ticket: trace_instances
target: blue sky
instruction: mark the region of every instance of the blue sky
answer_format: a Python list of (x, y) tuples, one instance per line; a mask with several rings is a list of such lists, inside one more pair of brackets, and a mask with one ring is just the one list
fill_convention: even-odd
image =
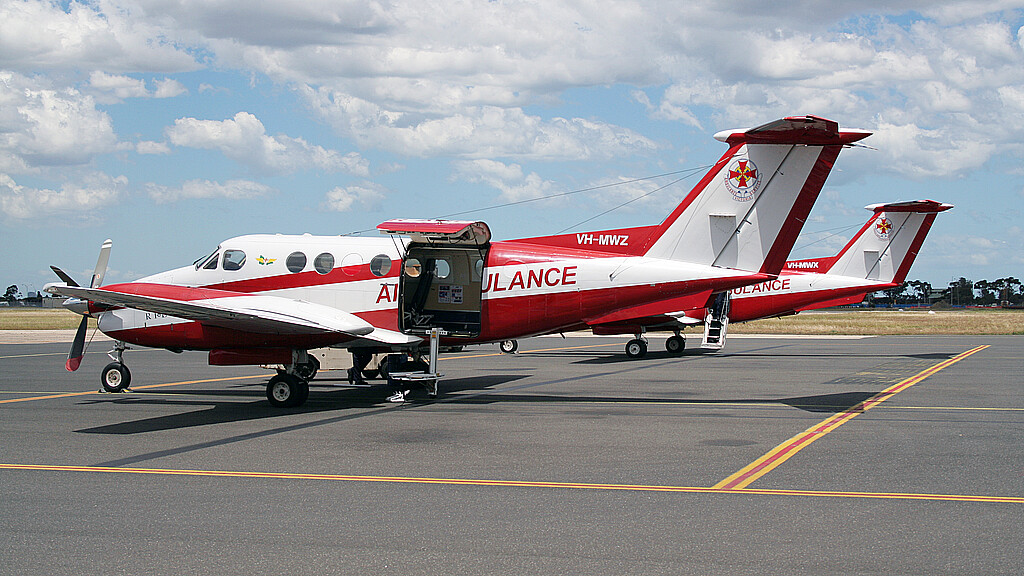
[[(942, 285), (961, 275), (975, 280), (1024, 275), (1024, 168), (1024, 2), (861, 2), (848, 6), (817, 2), (602, 2), (276, 0), (272, 2), (117, 0), (79, 2), (0, 1), (0, 235), (5, 252), (0, 283), (34, 291), (53, 279), (50, 263), (86, 279), (104, 238), (115, 240), (107, 282), (123, 281), (189, 263), (233, 235), (264, 232), (336, 234), (365, 230), (394, 217), (433, 217), (704, 166), (715, 161), (726, 148), (711, 135), (722, 129), (754, 126), (787, 115), (817, 114), (876, 134), (863, 142), (877, 149), (847, 149), (822, 191), (793, 258), (832, 255), (867, 218), (866, 204), (928, 198), (957, 205), (939, 217), (909, 277)], [(699, 178), (698, 174), (650, 195), (677, 175), (471, 214), (488, 222), (498, 239), (658, 223)], [(628, 206), (577, 227), (591, 217), (637, 197)]]

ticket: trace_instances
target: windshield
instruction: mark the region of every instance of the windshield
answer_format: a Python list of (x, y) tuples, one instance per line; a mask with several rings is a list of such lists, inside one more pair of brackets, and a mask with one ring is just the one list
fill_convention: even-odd
[(198, 259), (193, 262), (193, 265), (197, 270), (202, 267), (203, 264), (212, 258), (216, 258), (219, 251), (219, 247), (209, 254)]

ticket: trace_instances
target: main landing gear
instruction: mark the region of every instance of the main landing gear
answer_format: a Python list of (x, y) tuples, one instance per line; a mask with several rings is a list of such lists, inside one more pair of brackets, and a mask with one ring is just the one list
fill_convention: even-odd
[(271, 379), (267, 386), (266, 394), (269, 401), (274, 407), (294, 407), (302, 405), (307, 400), (309, 393), (309, 389), (308, 382), (299, 377), (297, 374), (283, 373), (279, 373)]
[[(625, 344), (625, 352), (627, 356), (632, 359), (637, 359), (642, 358), (647, 354), (648, 348), (648, 341), (644, 337), (642, 332)], [(677, 331), (674, 335), (668, 338), (665, 343), (666, 351), (673, 355), (681, 354), (684, 350), (686, 345), (685, 338)]]
[(113, 350), (109, 351), (108, 355), (113, 361), (104, 367), (101, 373), (101, 383), (104, 391), (111, 393), (115, 393), (122, 392), (128, 389), (131, 381), (131, 373), (127, 366), (123, 363), (123, 353), (127, 348), (124, 342), (117, 341)]
[(316, 358), (301, 350), (295, 350), (293, 354), (293, 362), (283, 370), (278, 370), (278, 374), (271, 378), (267, 386), (266, 396), (273, 407), (296, 407), (302, 405), (308, 399), (309, 391), (308, 381), (314, 377), (321, 366)]

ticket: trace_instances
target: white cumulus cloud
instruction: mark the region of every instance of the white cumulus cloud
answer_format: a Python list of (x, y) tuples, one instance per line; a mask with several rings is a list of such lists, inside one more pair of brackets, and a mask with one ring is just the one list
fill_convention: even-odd
[(215, 198), (238, 199), (253, 198), (268, 195), (275, 191), (272, 187), (253, 181), (236, 179), (220, 182), (196, 179), (184, 182), (180, 187), (170, 187), (151, 183), (146, 185), (147, 193), (158, 203), (167, 203), (185, 199), (204, 199)]
[(180, 118), (166, 131), (170, 143), (176, 146), (219, 150), (226, 156), (259, 172), (281, 174), (310, 169), (328, 172), (343, 172), (364, 176), (369, 174), (369, 163), (357, 153), (344, 154), (311, 144), (300, 138), (294, 138), (279, 134), (275, 136), (268, 135), (262, 122), (252, 114), (239, 111), (233, 118), (221, 121), (190, 118)]
[(327, 209), (338, 212), (346, 212), (358, 206), (364, 209), (372, 209), (390, 193), (387, 188), (375, 183), (367, 181), (344, 187), (337, 187), (326, 193), (325, 202)]
[(45, 81), (8, 72), (0, 72), (0, 170), (11, 172), (26, 172), (42, 166), (61, 166), (85, 164), (98, 155), (114, 151), (117, 147), (117, 140), (110, 117), (107, 113), (97, 109), (95, 99), (72, 88), (53, 89)]
[(59, 190), (26, 187), (18, 184), (10, 175), (0, 173), (0, 211), (8, 217), (21, 220), (41, 218), (68, 217), (82, 219), (89, 219), (89, 213), (118, 201), (124, 194), (128, 181), (125, 176), (113, 177), (100, 173), (87, 174), (80, 182), (70, 182), (63, 184)]

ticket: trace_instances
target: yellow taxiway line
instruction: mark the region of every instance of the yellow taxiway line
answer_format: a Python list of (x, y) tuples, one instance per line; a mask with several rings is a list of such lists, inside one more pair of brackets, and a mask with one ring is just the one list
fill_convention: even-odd
[[(136, 390), (157, 388), (200, 383), (219, 382), (257, 378), (261, 378), (265, 376), (264, 374), (254, 375), (183, 381), (167, 383), (137, 386), (132, 387), (131, 390)], [(0, 404), (23, 402), (89, 395), (96, 394), (101, 394), (104, 392), (93, 391), (83, 392), (59, 393), (23, 398), (0, 400)]]
[[(132, 386), (129, 390), (139, 390), (175, 386), (202, 383), (219, 382), (255, 378), (263, 378), (267, 374), (258, 374), (256, 375), (194, 380), (138, 386)], [(99, 391), (85, 391), (87, 392), (54, 393), (23, 398), (0, 400), (0, 404), (14, 403), (81, 396), (104, 393)], [(605, 344), (590, 345), (542, 349), (525, 351), (521, 353), (529, 353), (590, 348), (603, 347), (617, 344), (603, 343)], [(444, 359), (451, 360), (506, 355), (499, 352), (479, 355), (453, 356)], [(44, 354), (42, 355), (57, 355), (64, 356), (64, 353)]]
[(178, 476), (201, 477), (278, 479), (282, 480), (333, 481), (478, 486), (528, 488), (569, 489), (616, 491), (738, 494), (779, 496), (799, 496), (845, 498), (896, 499), (1024, 504), (1024, 497), (914, 493), (752, 489), (741, 489), (660, 485), (528, 481), (516, 480), (442, 478), (322, 474), (179, 469), (133, 468), (0, 463), (0, 470), (9, 470)]
[(804, 448), (858, 415), (880, 404), (893, 396), (932, 375), (990, 346), (981, 345), (943, 361), (895, 384), (853, 407), (834, 415), (794, 436), (774, 448), (764, 455), (718, 483), (713, 487), (719, 489), (743, 489), (777, 467)]

